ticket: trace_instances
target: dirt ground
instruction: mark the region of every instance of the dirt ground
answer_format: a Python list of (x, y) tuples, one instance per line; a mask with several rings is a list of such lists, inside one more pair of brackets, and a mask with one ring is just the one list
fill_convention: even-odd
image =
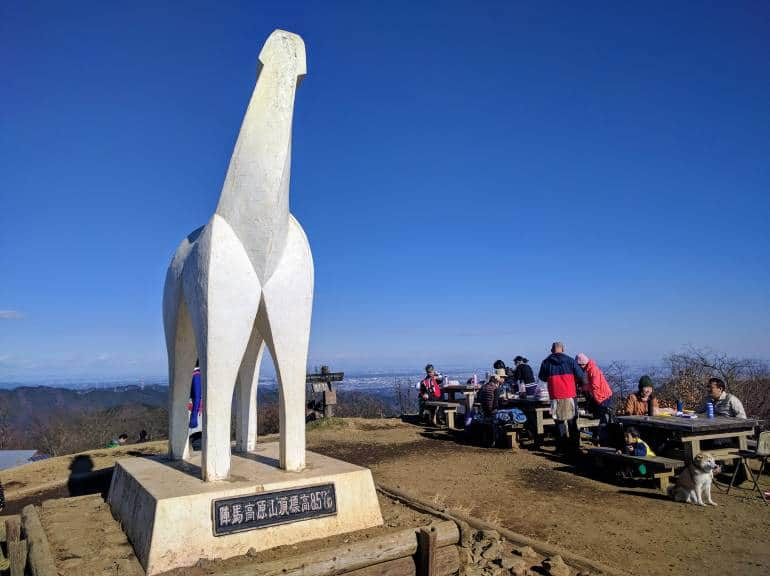
[[(371, 468), (376, 482), (492, 522), (519, 533), (559, 545), (587, 557), (641, 575), (770, 575), (770, 506), (747, 490), (731, 490), (729, 495), (717, 489), (713, 490), (718, 507), (701, 507), (676, 503), (651, 488), (640, 486), (617, 486), (589, 478), (555, 458), (551, 453), (477, 448), (457, 443), (450, 434), (390, 420), (353, 421), (346, 427), (318, 429), (308, 436), (309, 449)], [(760, 480), (765, 490), (770, 489), (770, 479), (766, 475)]]
[[(139, 444), (132, 444), (116, 448), (94, 450), (78, 454), (46, 459), (0, 472), (0, 481), (3, 485), (7, 504), (4, 514), (18, 514), (25, 505), (31, 503), (39, 503), (47, 499), (79, 495), (77, 482), (67, 481), (74, 476), (101, 471), (109, 472), (117, 459), (129, 456), (159, 454), (167, 451), (167, 441), (156, 441)], [(105, 474), (108, 487), (109, 474)]]
[[(770, 575), (770, 506), (746, 490), (713, 490), (718, 508), (678, 504), (644, 486), (620, 486), (587, 477), (583, 472), (560, 461), (546, 448), (542, 451), (485, 449), (461, 444), (447, 432), (427, 429), (393, 420), (337, 420), (331, 425), (310, 426), (308, 433), (308, 449), (372, 468), (376, 483), (404, 491), (434, 504), (464, 512), (638, 575), (715, 575), (719, 574)], [(32, 464), (2, 473), (0, 478), (6, 485), (10, 511), (21, 503), (68, 495), (67, 481), (74, 458), (65, 457)], [(387, 529), (428, 522), (427, 518), (381, 497)], [(111, 466), (115, 459), (137, 451), (137, 444), (118, 449), (89, 452), (94, 470)], [(143, 453), (164, 452), (165, 442), (140, 445)], [(202, 563), (193, 576), (213, 574), (216, 567)], [(86, 513), (110, 515), (108, 511), (92, 503)], [(123, 547), (116, 535), (105, 533), (105, 538)], [(770, 476), (761, 479), (764, 490), (770, 490)]]

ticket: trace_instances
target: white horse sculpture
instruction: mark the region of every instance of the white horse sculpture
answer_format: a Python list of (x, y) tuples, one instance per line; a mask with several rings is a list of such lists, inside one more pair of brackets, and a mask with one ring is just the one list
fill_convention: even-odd
[(169, 367), (170, 403), (170, 458), (181, 459), (188, 457), (188, 403), (191, 375), (197, 357), (200, 361), (203, 405), (202, 474), (204, 482), (228, 478), (231, 456), (230, 447), (231, 403), (236, 382), (236, 451), (254, 450), (256, 439), (256, 397), (259, 368), (265, 343), (273, 358), (279, 384), (280, 434), (280, 467), (294, 472), (305, 467), (305, 383), (314, 278), (312, 255), (303, 229), (289, 212), (292, 118), (296, 88), (306, 72), (305, 47), (300, 36), (276, 29), (260, 51), (257, 81), (232, 155), (215, 214), (207, 224), (191, 233), (179, 246), (168, 269), (164, 288), (163, 309)]

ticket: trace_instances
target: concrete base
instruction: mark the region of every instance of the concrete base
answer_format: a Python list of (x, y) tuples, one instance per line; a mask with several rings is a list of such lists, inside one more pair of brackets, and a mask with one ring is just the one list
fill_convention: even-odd
[[(308, 451), (306, 468), (299, 472), (287, 472), (278, 468), (279, 447), (277, 443), (260, 444), (256, 452), (232, 455), (231, 477), (228, 481), (204, 482), (200, 479), (200, 453), (195, 454), (189, 461), (171, 461), (164, 457), (123, 459), (116, 463), (108, 500), (114, 517), (121, 522), (139, 560), (149, 576), (175, 568), (194, 565), (200, 558), (226, 558), (245, 554), (251, 548), (260, 550), (382, 525), (381, 513), (370, 470)], [(218, 536), (214, 536), (212, 506), (214, 500), (317, 485), (333, 482), (336, 494), (336, 514)]]

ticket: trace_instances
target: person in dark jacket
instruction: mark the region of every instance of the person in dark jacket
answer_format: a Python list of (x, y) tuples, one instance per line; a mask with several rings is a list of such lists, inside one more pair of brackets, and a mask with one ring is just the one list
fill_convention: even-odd
[(551, 404), (551, 412), (557, 425), (559, 449), (576, 454), (579, 449), (580, 439), (577, 423), (578, 414), (577, 395), (578, 386), (582, 387), (585, 382), (585, 373), (573, 358), (564, 353), (564, 345), (560, 342), (553, 342), (551, 349), (551, 353), (541, 364), (539, 372), (539, 379), (547, 383)]
[(532, 369), (528, 363), (528, 359), (518, 354), (514, 359), (515, 368), (513, 376), (514, 383), (518, 386), (520, 395), (522, 394), (522, 385), (524, 388), (523, 393), (532, 395), (536, 394), (537, 383)]
[(482, 387), (477, 395), (477, 399), (482, 409), (482, 411), (485, 417), (490, 417), (498, 407), (499, 399), (499, 387), (502, 382), (502, 377), (496, 373), (493, 373)]

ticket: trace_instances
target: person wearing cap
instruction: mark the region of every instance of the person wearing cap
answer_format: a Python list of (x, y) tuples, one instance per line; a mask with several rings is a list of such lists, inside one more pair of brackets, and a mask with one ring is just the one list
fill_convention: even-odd
[(599, 419), (599, 439), (605, 438), (605, 428), (609, 423), (612, 416), (612, 391), (602, 371), (593, 359), (590, 359), (585, 353), (579, 353), (576, 357), (576, 361), (586, 374), (586, 380), (582, 389), (587, 398), (590, 411)]
[(504, 392), (513, 391), (514, 387), (513, 370), (507, 367), (502, 360), (496, 360), (493, 365), (495, 373), (502, 377), (502, 381), (500, 388), (501, 393)]
[(425, 367), (426, 376), (419, 382), (419, 405), (420, 415), (423, 415), (425, 402), (431, 401), (440, 400), (442, 395), (439, 383), (440, 379), (437, 375), (433, 365), (428, 363)]
[(499, 407), (499, 388), (505, 377), (505, 369), (495, 369), (495, 372), (490, 375), (487, 381), (482, 387), (477, 395), (477, 399), (481, 407), (485, 417), (491, 417), (496, 409)]
[(202, 394), (201, 371), (198, 359), (196, 361), (191, 380), (191, 385), (188, 406), (190, 413), (188, 428), (191, 429), (196, 429), (199, 425), (199, 420), (202, 413), (203, 406), (202, 401)]
[(627, 397), (624, 408), (624, 415), (648, 415), (648, 404), (651, 398), (652, 400), (654, 412), (659, 409), (658, 399), (654, 395), (654, 385), (652, 379), (647, 375), (643, 375), (639, 380), (637, 392), (631, 394)]
[[(528, 363), (528, 359), (518, 354), (514, 359), (514, 363), (516, 367), (513, 376), (514, 383), (519, 387), (524, 386), (524, 393), (528, 395), (535, 395), (537, 391), (537, 383), (532, 369)], [(520, 388), (519, 392), (522, 393)]]

